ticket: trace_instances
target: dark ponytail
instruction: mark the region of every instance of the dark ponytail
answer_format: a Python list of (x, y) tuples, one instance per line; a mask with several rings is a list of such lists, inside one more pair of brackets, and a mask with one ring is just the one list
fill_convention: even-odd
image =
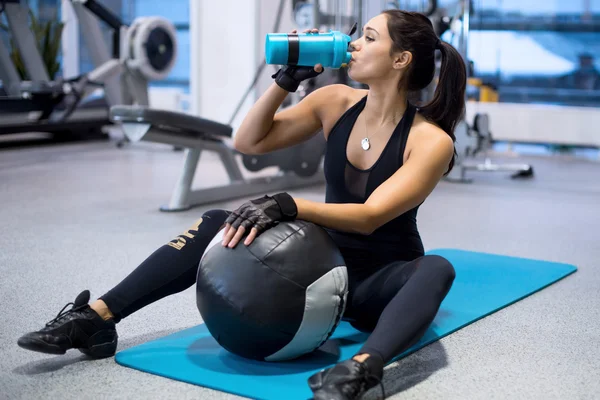
[[(409, 69), (400, 83), (399, 89), (403, 89), (414, 92), (424, 89), (432, 82), (435, 74), (435, 50), (440, 50), (442, 55), (439, 80), (432, 101), (420, 108), (420, 112), (424, 117), (438, 125), (442, 129), (455, 141), (454, 131), (458, 123), (464, 117), (465, 109), (466, 73), (466, 66), (462, 57), (452, 45), (439, 40), (434, 31), (431, 21), (423, 14), (398, 10), (387, 10), (382, 12), (388, 16), (388, 30), (393, 43), (391, 53), (402, 51), (408, 51), (412, 53), (413, 58)], [(454, 167), (455, 157), (453, 157), (446, 174)]]
[[(423, 116), (434, 122), (450, 135), (455, 142), (455, 136), (454, 131), (459, 121), (464, 118), (465, 108), (466, 72), (466, 67), (462, 57), (454, 47), (447, 43), (440, 41), (439, 49), (440, 49), (442, 56), (439, 79), (432, 101), (419, 109)], [(447, 173), (453, 168), (455, 160), (455, 155), (450, 163)]]

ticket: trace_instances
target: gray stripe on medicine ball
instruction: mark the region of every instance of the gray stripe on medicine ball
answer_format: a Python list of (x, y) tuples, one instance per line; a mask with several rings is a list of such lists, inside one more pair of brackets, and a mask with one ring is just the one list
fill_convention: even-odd
[(284, 347), (277, 352), (265, 358), (266, 361), (280, 361), (297, 357), (308, 349), (315, 349), (321, 345), (338, 325), (345, 308), (348, 290), (347, 283), (347, 271), (345, 266), (339, 266), (334, 268), (306, 288), (306, 299), (302, 321), (293, 339)]

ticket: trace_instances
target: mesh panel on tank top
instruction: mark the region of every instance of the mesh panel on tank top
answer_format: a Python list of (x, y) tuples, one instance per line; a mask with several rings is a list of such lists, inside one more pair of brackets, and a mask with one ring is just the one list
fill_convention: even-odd
[(360, 171), (352, 166), (352, 165), (347, 161), (344, 175), (345, 177), (344, 181), (347, 191), (352, 195), (358, 198), (365, 198), (367, 193), (367, 185), (369, 181), (370, 171)]

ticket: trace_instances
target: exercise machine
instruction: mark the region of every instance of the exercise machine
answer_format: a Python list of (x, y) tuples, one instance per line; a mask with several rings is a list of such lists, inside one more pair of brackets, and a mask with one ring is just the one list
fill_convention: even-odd
[[(148, 81), (164, 79), (175, 64), (177, 53), (176, 32), (172, 22), (160, 17), (139, 17), (128, 27), (118, 17), (96, 0), (72, 0), (70, 4), (77, 18), (86, 45), (89, 51), (95, 67), (93, 71), (69, 80), (60, 79), (54, 82), (50, 82), (32, 33), (27, 27), (27, 8), (17, 0), (0, 0), (4, 7), (13, 37), (22, 55), (31, 82), (21, 82), (6, 50), (0, 47), (0, 60), (3, 73), (1, 77), (7, 96), (0, 99), (0, 108), (9, 112), (22, 112), (13, 116), (12, 126), (0, 125), (3, 132), (8, 133), (36, 131), (54, 132), (76, 130), (78, 123), (91, 123), (96, 130), (113, 123), (109, 118), (109, 106), (123, 104), (135, 104), (148, 105)], [(93, 109), (99, 117), (91, 117), (89, 108), (82, 107), (83, 101), (99, 88), (103, 89), (105, 98), (100, 106)], [(112, 30), (112, 51), (104, 41), (99, 22), (107, 24)], [(25, 122), (29, 112), (37, 108), (41, 113), (32, 121)], [(3, 125), (8, 121), (3, 114)]]
[[(530, 178), (534, 176), (534, 171), (531, 165), (523, 163), (498, 164), (493, 162), (490, 153), (493, 143), (493, 137), (489, 127), (489, 115), (484, 113), (479, 113), (474, 116), (473, 123), (470, 125), (463, 121), (456, 127), (455, 132), (456, 138), (455, 147), (457, 154), (455, 165), (452, 171), (447, 175), (445, 179), (450, 182), (461, 183), (471, 183), (473, 180), (467, 177), (467, 171), (472, 170), (486, 172), (512, 172), (511, 179)], [(477, 160), (482, 154), (484, 158), (483, 162)]]
[(0, 12), (6, 16), (11, 37), (19, 53), (29, 80), (22, 81), (4, 43), (0, 40), (0, 79), (2, 83), (0, 99), (0, 133), (6, 134), (36, 131), (58, 134), (82, 135), (88, 137), (102, 137), (101, 126), (111, 123), (108, 119), (108, 108), (106, 104), (92, 102), (80, 107), (80, 101), (85, 97), (83, 93), (87, 90), (94, 90), (100, 86), (93, 81), (102, 79), (102, 69), (89, 76), (82, 76), (67, 80), (61, 79), (51, 82), (40, 53), (34, 34), (28, 27), (28, 7), (18, 0), (0, 0)]
[[(176, 32), (174, 25), (169, 21), (159, 16), (137, 17), (129, 27), (109, 10), (96, 0), (71, 0), (72, 7), (83, 30), (83, 35), (86, 45), (90, 50), (90, 55), (95, 66), (112, 65), (114, 75), (106, 83), (105, 93), (110, 105), (149, 105), (148, 85), (150, 81), (158, 81), (166, 78), (175, 64), (178, 52)], [(112, 53), (106, 45), (100, 46), (95, 45), (102, 34), (99, 25), (100, 20), (112, 29)], [(116, 144), (121, 148), (128, 139), (125, 134), (125, 138)]]
[[(136, 18), (129, 27), (117, 16), (99, 2), (95, 0), (71, 0), (71, 4), (78, 20), (86, 46), (89, 50), (95, 68), (109, 68), (112, 72), (112, 76), (106, 80), (105, 91), (110, 105), (148, 105), (148, 83), (166, 78), (175, 64), (178, 49), (175, 27), (171, 22), (161, 17), (155, 16), (142, 17)], [(112, 51), (103, 42), (100, 21), (112, 28)]]
[[(187, 152), (182, 172), (177, 182), (169, 203), (160, 207), (161, 211), (183, 211), (195, 206), (258, 194), (324, 183), (324, 177), (317, 173), (301, 177), (294, 172), (298, 170), (317, 171), (320, 164), (310, 164), (313, 159), (300, 161), (297, 165), (290, 161), (286, 162), (275, 175), (249, 179), (245, 178), (237, 160), (239, 154), (225, 142), (232, 137), (233, 130), (231, 126), (183, 113), (161, 110), (155, 110), (141, 106), (116, 106), (111, 108), (111, 120), (120, 124), (129, 140), (134, 143), (142, 140), (178, 146), (186, 148)], [(192, 185), (202, 151), (215, 152), (225, 168), (230, 181), (225, 185), (209, 188), (193, 190)], [(248, 158), (245, 166), (252, 166), (252, 161)], [(258, 165), (254, 165), (254, 170), (263, 169)], [(296, 153), (290, 147), (289, 154)]]

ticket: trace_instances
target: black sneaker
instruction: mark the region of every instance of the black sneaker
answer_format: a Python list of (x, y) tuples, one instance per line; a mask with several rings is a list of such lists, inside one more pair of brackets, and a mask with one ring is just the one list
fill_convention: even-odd
[(329, 368), (321, 371), (311, 376), (308, 381), (310, 387), (314, 395), (314, 400), (350, 400), (359, 399), (366, 391), (379, 384), (383, 393), (383, 398), (385, 398), (385, 392), (381, 381), (382, 375), (371, 373), (367, 364), (350, 359)]
[[(89, 306), (90, 292), (87, 290), (78, 295), (74, 303), (67, 304), (54, 319), (47, 323), (45, 327), (39, 331), (27, 333), (18, 340), (18, 345), (24, 349), (51, 354), (64, 354), (68, 349), (75, 348), (85, 354), (95, 358), (103, 358), (113, 356), (116, 350), (118, 339), (115, 322), (111, 320), (105, 321), (93, 310)], [(70, 310), (64, 311), (69, 305), (73, 306)]]

